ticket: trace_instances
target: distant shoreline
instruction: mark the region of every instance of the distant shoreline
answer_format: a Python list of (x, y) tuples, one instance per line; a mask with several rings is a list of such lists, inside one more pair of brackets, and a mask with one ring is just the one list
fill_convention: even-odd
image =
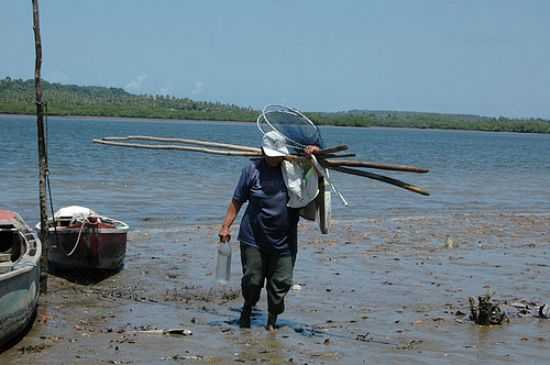
[[(253, 123), (260, 112), (254, 108), (216, 102), (199, 101), (188, 98), (178, 98), (168, 95), (140, 95), (132, 94), (120, 88), (68, 85), (47, 82), (43, 80), (44, 96), (48, 102), (48, 112), (49, 116), (76, 118), (107, 118), (113, 120), (156, 120), (161, 121), (180, 120), (206, 122), (207, 121)], [(358, 109), (338, 112), (303, 112), (319, 126), (372, 127), (453, 130), (461, 130), (550, 134), (550, 121), (542, 118), (523, 118), (491, 117), (476, 115), (402, 111)], [(12, 79), (8, 77), (0, 81), (0, 113), (7, 114), (33, 115), (37, 109), (34, 103), (34, 80)]]
[[(244, 121), (204, 120), (182, 119), (174, 119), (131, 117), (88, 116), (78, 115), (48, 115), (48, 117), (53, 117), (63, 119), (74, 119), (84, 121), (103, 121), (149, 123), (187, 123), (191, 124), (210, 123), (214, 123), (232, 125), (252, 125), (256, 122)], [(534, 132), (500, 131), (493, 131), (474, 129), (442, 128), (422, 128), (411, 126), (376, 126), (378, 125), (368, 126), (340, 125), (320, 124), (320, 128), (359, 128), (388, 129), (395, 130), (395, 129), (419, 131), (424, 130), (447, 132), (473, 132), (507, 134), (519, 134), (548, 135), (550, 133)], [(36, 114), (24, 114), (0, 112), (0, 117), (6, 117), (16, 119), (26, 117), (36, 117)]]

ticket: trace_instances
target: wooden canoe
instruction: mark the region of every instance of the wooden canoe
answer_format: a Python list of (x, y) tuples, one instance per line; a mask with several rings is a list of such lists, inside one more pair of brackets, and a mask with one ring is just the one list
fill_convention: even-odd
[(48, 259), (53, 268), (65, 271), (86, 270), (118, 270), (122, 268), (126, 256), (128, 224), (108, 217), (102, 216), (91, 211), (91, 215), (79, 218), (58, 216), (54, 221), (50, 219), (48, 223), (48, 240), (49, 244)]
[(40, 241), (18, 214), (5, 210), (0, 210), (0, 350), (21, 336), (33, 323), (36, 313), (40, 290), (40, 271), (39, 260), (43, 249)]

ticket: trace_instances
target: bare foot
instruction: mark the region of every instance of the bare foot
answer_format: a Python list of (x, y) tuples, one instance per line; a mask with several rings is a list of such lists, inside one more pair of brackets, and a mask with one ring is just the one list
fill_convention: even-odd
[(267, 331), (274, 332), (276, 331), (276, 327), (277, 315), (275, 314), (269, 313), (267, 322), (266, 327), (265, 327)]

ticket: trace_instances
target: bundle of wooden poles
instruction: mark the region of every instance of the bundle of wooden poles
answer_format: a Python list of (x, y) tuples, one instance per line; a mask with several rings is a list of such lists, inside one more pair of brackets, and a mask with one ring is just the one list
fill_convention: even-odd
[[(199, 152), (218, 155), (233, 156), (262, 157), (262, 148), (190, 139), (168, 138), (145, 136), (128, 136), (126, 137), (105, 137), (101, 139), (94, 139), (93, 143), (116, 146), (160, 150), (171, 150)], [(355, 157), (355, 153), (339, 153), (349, 150), (348, 145), (339, 145), (322, 149), (315, 159), (322, 167), (342, 173), (365, 177), (386, 183), (426, 196), (431, 194), (419, 187), (397, 179), (363, 170), (358, 168), (364, 168), (413, 173), (428, 173), (428, 169), (405, 165), (387, 164), (368, 161), (344, 159), (351, 157)], [(291, 160), (309, 158), (304, 155), (289, 155), (284, 158)], [(148, 143), (135, 143), (140, 142), (150, 142)]]

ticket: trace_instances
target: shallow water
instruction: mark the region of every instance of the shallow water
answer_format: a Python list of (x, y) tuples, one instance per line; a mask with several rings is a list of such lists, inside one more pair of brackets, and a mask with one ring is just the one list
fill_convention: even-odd
[[(225, 205), (230, 198), (241, 169), (246, 163), (246, 158), (232, 158), (185, 152), (129, 149), (92, 144), (92, 139), (107, 136), (147, 135), (202, 139), (256, 146), (260, 142), (260, 136), (255, 124), (137, 120), (75, 119), (50, 117), (49, 122), (49, 163), (54, 204), (56, 208), (73, 204), (83, 205), (104, 213), (123, 218), (134, 227), (147, 218), (177, 225), (192, 223), (218, 222), (225, 212)], [(413, 164), (431, 169), (431, 174), (423, 175), (377, 171), (422, 186), (433, 194), (429, 199), (376, 181), (334, 173), (335, 183), (351, 204), (347, 209), (335, 198), (335, 219), (363, 219), (369, 217), (455, 212), (474, 212), (480, 210), (546, 212), (550, 210), (550, 161), (548, 157), (550, 135), (400, 129), (324, 127), (322, 132), (327, 145), (347, 143), (359, 159), (390, 163)], [(19, 211), (25, 219), (33, 222), (38, 219), (37, 198), (36, 134), (34, 118), (0, 116), (1, 129), (0, 136), (0, 168), (1, 180), (0, 199), (2, 206)]]
[[(528, 316), (519, 318), (508, 305), (511, 322), (502, 326), (478, 327), (458, 312), (468, 313), (467, 298), (495, 290), (495, 298), (509, 303), (523, 299), (539, 304), (550, 301), (550, 290), (546, 282), (550, 244), (550, 164), (545, 152), (550, 144), (550, 136), (421, 130), (324, 128), (323, 133), (328, 144), (347, 143), (360, 159), (425, 166), (432, 169), (429, 175), (391, 174), (431, 190), (432, 196), (427, 198), (373, 181), (335, 175), (335, 181), (352, 205), (345, 209), (335, 200), (335, 224), (330, 235), (320, 235), (314, 223), (300, 224), (300, 250), (294, 279), (300, 289), (290, 291), (277, 335), (268, 334), (263, 328), (265, 320), (265, 295), (258, 306), (251, 330), (241, 330), (235, 325), (240, 305), (238, 248), (234, 246), (232, 282), (219, 288), (214, 283), (216, 233), (240, 170), (247, 160), (177, 152), (151, 152), (93, 145), (90, 139), (105, 136), (139, 134), (207, 139), (254, 145), (260, 139), (253, 124), (146, 121), (121, 121), (50, 118), (49, 136), (51, 178), (55, 207), (77, 203), (128, 222), (132, 226), (125, 269), (115, 275), (82, 285), (71, 277), (51, 277), (49, 294), (41, 298), (40, 314), (30, 334), (0, 357), (2, 363), (75, 364), (281, 363), (413, 363), (546, 363), (550, 358), (548, 348), (550, 321)], [(35, 136), (33, 118), (1, 116), (0, 153), (5, 156), (0, 163), (0, 205), (18, 211), (32, 225), (38, 220)], [(194, 331), (190, 337), (131, 334), (133, 329), (181, 327)]]

